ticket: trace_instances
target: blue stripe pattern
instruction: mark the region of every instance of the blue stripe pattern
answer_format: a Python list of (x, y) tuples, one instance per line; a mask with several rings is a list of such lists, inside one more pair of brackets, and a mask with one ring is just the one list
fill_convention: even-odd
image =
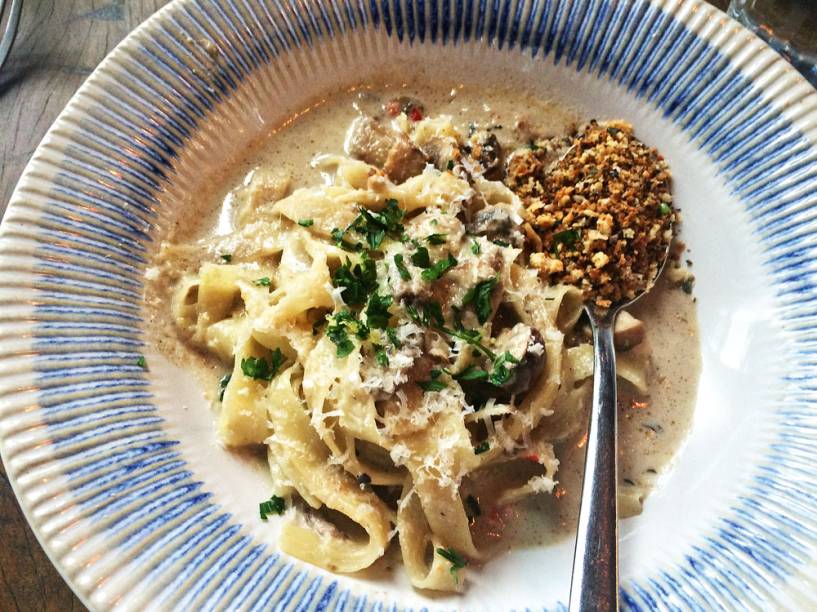
[[(38, 154), (34, 165), (55, 173), (45, 205), (23, 205), (37, 200), (37, 188), (23, 182), (2, 232), (34, 244), (34, 336), (38, 407), (49, 429), (49, 446), (71, 484), (75, 504), (108, 536), (111, 547), (135, 551), (130, 569), (142, 585), (157, 585), (156, 606), (182, 609), (371, 610), (397, 606), (379, 595), (362, 594), (252, 542), (194, 478), (173, 440), (168, 439), (149, 393), (144, 372), (133, 366), (141, 348), (141, 275), (162, 195), (173, 183), (179, 156), (217, 106), (226, 103), (258, 68), (281, 62), (292, 49), (312, 49), (322, 40), (365, 28), (409, 44), (459, 45), (468, 40), (572, 68), (618, 84), (672, 121), (712, 159), (722, 180), (745, 207), (774, 283), (780, 322), (793, 343), (786, 406), (779, 411), (778, 436), (748, 490), (701, 544), (689, 549), (682, 565), (622, 587), (622, 606), (631, 610), (739, 608), (750, 598), (757, 606), (774, 607), (779, 585), (815, 562), (817, 490), (812, 461), (817, 452), (816, 394), (817, 248), (817, 148), (792, 122), (817, 108), (817, 97), (768, 53), (764, 69), (778, 72), (799, 94), (801, 105), (784, 116), (745, 72), (749, 53), (738, 64), (707, 39), (696, 12), (716, 20), (716, 12), (695, 1), (601, 0), (268, 0), (183, 0), (172, 5), (139, 31), (135, 51), (119, 51), (99, 69), (98, 75), (127, 74), (127, 79), (106, 79), (104, 90), (93, 76), (79, 94), (86, 108), (55, 134), (53, 144), (63, 152), (59, 166)], [(94, 586), (74, 586), (90, 602)]]

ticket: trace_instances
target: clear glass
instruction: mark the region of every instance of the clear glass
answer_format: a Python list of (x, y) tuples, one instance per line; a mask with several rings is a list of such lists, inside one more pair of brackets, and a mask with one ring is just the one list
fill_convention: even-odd
[(751, 29), (791, 62), (817, 88), (817, 0), (732, 0), (727, 13)]

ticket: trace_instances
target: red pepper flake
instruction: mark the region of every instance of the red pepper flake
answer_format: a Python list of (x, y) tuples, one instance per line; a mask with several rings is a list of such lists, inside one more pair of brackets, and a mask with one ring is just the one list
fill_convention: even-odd
[(392, 100), (387, 103), (385, 107), (386, 113), (391, 117), (395, 117), (400, 114), (401, 110), (401, 104), (396, 100)]
[(539, 454), (532, 453), (530, 453), (523, 456), (524, 459), (537, 463), (541, 462), (540, 461), (540, 457), (537, 455)]
[(415, 122), (419, 121), (423, 119), (423, 114), (420, 108), (416, 106), (412, 106), (409, 110), (408, 115), (411, 120)]
[(648, 408), (649, 406), (649, 402), (647, 401), (640, 401), (632, 400), (631, 403), (631, 409), (636, 410), (643, 410)]

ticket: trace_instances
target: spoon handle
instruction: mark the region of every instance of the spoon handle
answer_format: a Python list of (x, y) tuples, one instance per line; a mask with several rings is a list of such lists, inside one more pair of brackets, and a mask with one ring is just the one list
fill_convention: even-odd
[(618, 610), (618, 551), (617, 478), (617, 397), (615, 352), (613, 340), (613, 328), (616, 312), (609, 311), (600, 317), (589, 311), (593, 331), (594, 349), (593, 401), (591, 410), (580, 511), (571, 582), (569, 610), (573, 612)]

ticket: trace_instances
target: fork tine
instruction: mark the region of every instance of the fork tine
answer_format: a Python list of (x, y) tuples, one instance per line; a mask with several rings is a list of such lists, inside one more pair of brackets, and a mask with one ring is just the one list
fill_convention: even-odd
[[(8, 17), (5, 28), (0, 39), (0, 70), (7, 58), (17, 33), (22, 6), (22, 0), (11, 0), (11, 4)], [(5, 10), (6, 0), (0, 0), (0, 21)]]

